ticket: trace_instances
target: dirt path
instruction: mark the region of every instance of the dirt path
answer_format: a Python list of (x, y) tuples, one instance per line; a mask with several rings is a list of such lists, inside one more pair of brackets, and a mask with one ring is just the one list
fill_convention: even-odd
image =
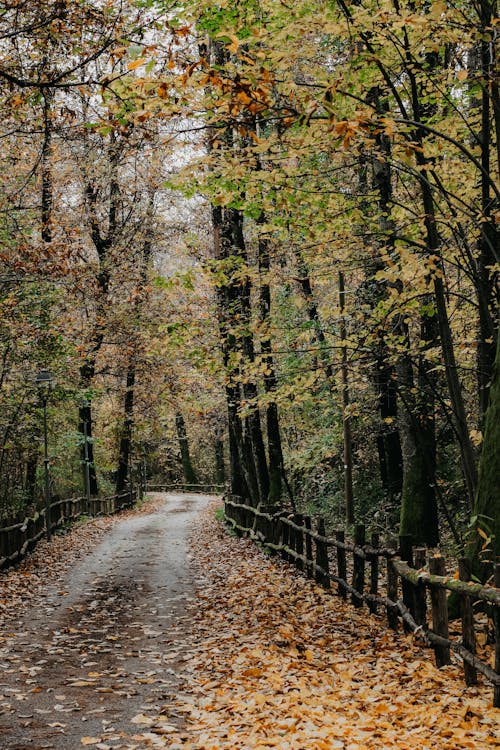
[(13, 632), (3, 633), (0, 643), (0, 750), (73, 750), (88, 744), (101, 750), (131, 747), (139, 726), (130, 720), (146, 711), (164, 713), (165, 731), (180, 725), (179, 716), (165, 714), (165, 706), (175, 694), (182, 665), (183, 642), (187, 628), (186, 602), (193, 596), (187, 544), (189, 524), (210, 498), (202, 496), (166, 494), (154, 512), (118, 519), (93, 551), (66, 571), (65, 575), (48, 584), (43, 594), (33, 598), (21, 619), (10, 626)]

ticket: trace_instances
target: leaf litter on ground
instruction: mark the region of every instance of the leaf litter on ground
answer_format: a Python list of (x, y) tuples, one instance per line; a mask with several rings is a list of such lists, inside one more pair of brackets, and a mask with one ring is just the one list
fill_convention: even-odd
[[(28, 556), (13, 567), (0, 571), (0, 632), (25, 611), (31, 600), (36, 600), (41, 596), (49, 583), (62, 578), (68, 567), (87, 555), (89, 550), (93, 548), (110, 528), (114, 524), (129, 516), (133, 516), (139, 513), (151, 513), (157, 507), (161, 506), (161, 495), (149, 499), (142, 507), (124, 511), (116, 515), (91, 518), (83, 517), (81, 522), (69, 524), (53, 534), (50, 541), (43, 539)], [(58, 595), (66, 596), (69, 592), (61, 590)]]
[[(163, 512), (165, 495), (155, 494), (142, 506), (111, 517), (85, 519), (54, 534), (49, 545), (45, 539), (20, 563), (0, 573), (0, 723), (9, 736), (7, 747), (3, 743), (0, 731), (0, 750), (20, 747), (14, 733), (23, 734), (30, 747), (45, 748), (74, 747), (73, 737), (78, 744), (95, 746), (99, 750), (133, 750), (139, 746), (130, 736), (130, 730), (126, 720), (117, 730), (107, 716), (122, 705), (125, 720), (129, 701), (158, 709), (158, 695), (165, 696), (175, 689), (172, 683), (173, 670), (165, 664), (166, 659), (175, 664), (175, 648), (181, 643), (184, 629), (181, 616), (169, 626), (167, 654), (158, 644), (158, 624), (166, 619), (158, 613), (158, 601), (161, 591), (144, 591), (144, 581), (131, 579), (125, 590), (122, 584), (119, 591), (108, 576), (91, 576), (82, 590), (68, 591), (68, 571), (79, 566), (115, 526), (137, 516)], [(82, 722), (93, 723), (101, 733), (78, 732)], [(63, 602), (70, 593), (74, 596), (70, 605), (59, 610), (55, 604), (58, 598)]]
[[(269, 747), (284, 750), (394, 750), (455, 750), (499, 747), (500, 710), (491, 708), (491, 686), (482, 684), (474, 688), (465, 688), (458, 664), (438, 670), (433, 666), (431, 651), (422, 649), (412, 638), (386, 630), (383, 620), (368, 616), (299, 575), (294, 569), (268, 556), (249, 541), (229, 536), (214, 515), (214, 506), (200, 516), (192, 534), (190, 556), (197, 588), (197, 600), (187, 604), (191, 621), (157, 647), (164, 671), (173, 659), (182, 685), (182, 693), (165, 690), (163, 704), (156, 689), (138, 712), (128, 718), (136, 733), (111, 725), (105, 734), (81, 736), (80, 743), (100, 750), (162, 748), (173, 750), (264, 750)], [(44, 542), (21, 564), (2, 574), (3, 601), (0, 607), (0, 620), (5, 628), (13, 627), (21, 612), (42, 593), (48, 579), (57, 582), (68, 566), (94, 546), (116, 520), (107, 518), (94, 520), (53, 539), (49, 550)], [(120, 673), (118, 682), (158, 680), (161, 675)], [(82, 682), (92, 684), (101, 674), (96, 662), (87, 662), (90, 667)], [(60, 721), (49, 723), (53, 730), (65, 732), (66, 712)], [(149, 513), (157, 501), (154, 497), (143, 510)], [(122, 685), (113, 684), (113, 691), (119, 696)], [(75, 680), (68, 674), (68, 687)]]
[(203, 513), (191, 538), (192, 559), (197, 581), (197, 600), (192, 609), (193, 632), (184, 675), (186, 685), (172, 708), (186, 717), (185, 730), (163, 736), (160, 722), (152, 721), (140, 747), (163, 747), (172, 750), (264, 750), (271, 747), (283, 750), (458, 750), (500, 747), (500, 710), (491, 707), (491, 686), (483, 684), (469, 689), (464, 684), (458, 663), (439, 670), (433, 664), (432, 652), (418, 645), (411, 636), (389, 632), (381, 618), (372, 617), (299, 575), (294, 569), (266, 555), (250, 541), (229, 536), (214, 515), (214, 507)]

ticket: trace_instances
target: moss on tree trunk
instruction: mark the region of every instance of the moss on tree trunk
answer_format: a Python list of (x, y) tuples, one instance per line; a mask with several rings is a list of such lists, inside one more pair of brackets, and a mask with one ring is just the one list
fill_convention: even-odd
[(493, 554), (498, 562), (500, 555), (500, 461), (499, 457), (500, 435), (500, 337), (497, 342), (497, 347), (492, 379), (490, 388), (488, 409), (486, 413), (483, 445), (479, 468), (478, 488), (475, 505), (475, 514), (477, 518), (475, 539), (469, 551), (474, 563), (474, 572), (484, 579), (490, 566), (481, 566), (481, 550), (485, 542), (484, 537), (477, 533), (477, 527), (488, 534), (494, 535), (489, 554), (485, 554), (484, 558), (491, 560)]

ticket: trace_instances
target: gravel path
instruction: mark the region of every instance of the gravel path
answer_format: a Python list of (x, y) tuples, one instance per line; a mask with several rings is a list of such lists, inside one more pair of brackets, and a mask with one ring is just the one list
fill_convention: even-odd
[[(89, 555), (73, 564), (61, 578), (48, 584), (46, 591), (32, 600), (12, 633), (4, 633), (0, 651), (0, 750), (71, 750), (88, 745), (101, 750), (135, 747), (134, 735), (144, 730), (140, 718), (143, 712), (162, 709), (176, 693), (182, 669), (185, 636), (189, 628), (185, 607), (193, 593), (187, 539), (189, 526), (198, 513), (212, 498), (196, 495), (165, 494), (154, 512), (118, 520)], [(165, 732), (180, 726), (183, 719), (174, 714), (165, 716)]]

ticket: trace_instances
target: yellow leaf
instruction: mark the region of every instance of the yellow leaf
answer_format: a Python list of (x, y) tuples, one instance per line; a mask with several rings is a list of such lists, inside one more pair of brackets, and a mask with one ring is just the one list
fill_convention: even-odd
[(445, 0), (433, 0), (431, 12), (431, 17), (436, 20), (440, 18), (442, 14), (446, 13), (447, 8)]
[(162, 82), (158, 88), (157, 93), (160, 98), (164, 99), (168, 98), (168, 93), (169, 91), (168, 86), (166, 83)]
[(142, 724), (152, 726), (150, 725), (154, 724), (154, 719), (143, 714), (139, 714), (132, 718), (131, 722), (135, 724)]
[(127, 65), (128, 70), (134, 70), (141, 66), (146, 62), (146, 58), (140, 58), (136, 60), (131, 62)]
[(94, 683), (90, 681), (86, 680), (79, 680), (68, 684), (73, 687), (83, 687), (92, 686)]
[(464, 81), (467, 79), (468, 75), (468, 74), (467, 70), (464, 69), (457, 72), (457, 79), (460, 81)]
[(227, 46), (228, 51), (235, 53), (237, 52), (240, 43), (238, 37), (232, 34), (230, 34), (231, 44)]
[(262, 674), (262, 670), (260, 668), (254, 667), (250, 667), (243, 671), (242, 675), (246, 677), (258, 677)]
[(474, 430), (470, 430), (470, 437), (471, 441), (475, 447), (477, 447), (482, 443), (483, 437), (482, 432), (479, 430), (472, 429)]

